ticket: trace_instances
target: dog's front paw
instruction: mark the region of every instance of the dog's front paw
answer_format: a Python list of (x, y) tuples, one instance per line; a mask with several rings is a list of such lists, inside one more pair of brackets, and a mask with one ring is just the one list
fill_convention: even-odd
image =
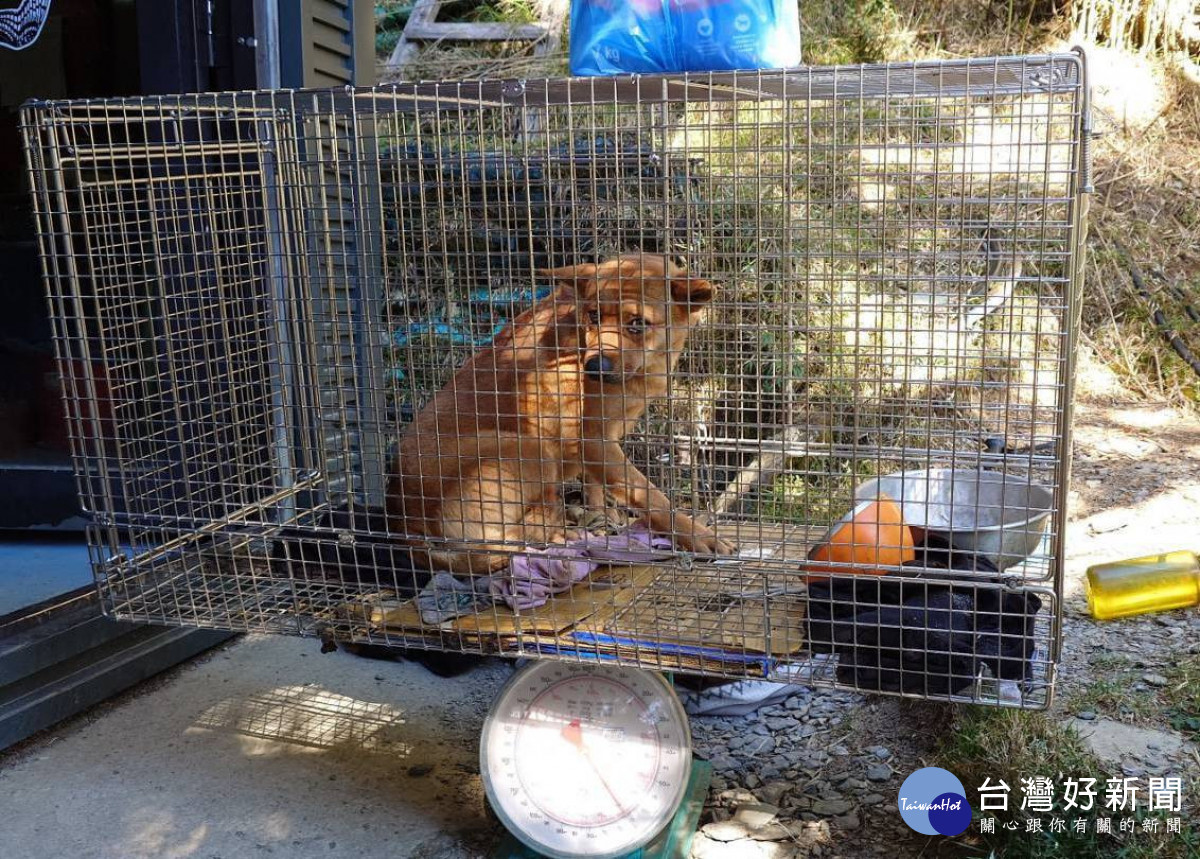
[(726, 555), (735, 553), (736, 547), (728, 541), (718, 536), (715, 532), (704, 526), (695, 523), (692, 528), (679, 533), (677, 542), (682, 549), (700, 555)]
[(587, 508), (575, 506), (567, 506), (567, 512), (568, 520), (587, 532), (593, 533), (615, 535), (621, 533), (629, 527), (629, 517), (612, 507), (600, 508)]

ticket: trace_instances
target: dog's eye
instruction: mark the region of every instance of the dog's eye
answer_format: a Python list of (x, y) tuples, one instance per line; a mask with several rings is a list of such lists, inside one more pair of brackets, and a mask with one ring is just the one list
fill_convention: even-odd
[(643, 317), (632, 317), (626, 324), (627, 330), (633, 334), (643, 334), (650, 324), (649, 321)]
[(601, 314), (598, 309), (588, 310), (587, 316), (592, 325), (599, 326), (601, 322)]

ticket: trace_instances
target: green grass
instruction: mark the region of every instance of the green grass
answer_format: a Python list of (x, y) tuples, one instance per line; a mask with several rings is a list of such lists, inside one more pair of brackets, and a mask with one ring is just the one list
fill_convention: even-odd
[(1073, 694), (1068, 700), (1068, 708), (1072, 713), (1090, 710), (1100, 714), (1122, 719), (1129, 718), (1145, 718), (1154, 712), (1154, 708), (1142, 693), (1130, 689), (1130, 677), (1106, 677), (1093, 681), (1088, 687)]
[(821, 65), (875, 62), (895, 58), (908, 43), (899, 15), (892, 0), (834, 0), (828, 3), (821, 0), (800, 0), (800, 7), (803, 47), (806, 63)]
[[(1014, 790), (1009, 796), (1019, 796), (1020, 779), (1040, 775), (1050, 776), (1058, 786), (1064, 777), (1096, 777), (1098, 794), (1106, 778), (1118, 776), (1115, 767), (1095, 759), (1079, 736), (1044, 713), (968, 708), (960, 716), (957, 724), (933, 762), (955, 773), (972, 792), (987, 778), (1006, 781)], [(1073, 859), (1080, 856), (1107, 859), (1148, 859), (1151, 855), (1178, 859), (1200, 856), (1200, 837), (1188, 797), (1194, 797), (1200, 783), (1184, 784), (1183, 834), (1166, 836), (1164, 811), (1155, 813), (1160, 819), (1158, 834), (1141, 831), (1142, 821), (1151, 815), (1143, 808), (1136, 814), (1137, 832), (1098, 836), (1094, 831), (1096, 817), (1113, 817), (1114, 826), (1121, 814), (1105, 809), (1087, 813), (1088, 833), (1075, 833), (1069, 824), (1082, 815), (1076, 810), (1064, 811), (1059, 801), (1054, 812), (1036, 814), (1045, 822), (1057, 815), (1069, 822), (1067, 833), (1029, 833), (1024, 830), (1028, 814), (1015, 808), (1006, 814), (996, 812), (997, 834), (964, 840), (964, 847), (1007, 859)], [(1090, 663), (1097, 678), (1067, 698), (1065, 709), (1073, 713), (1086, 710), (1123, 721), (1143, 722), (1163, 718), (1191, 740), (1200, 740), (1200, 655), (1190, 655), (1161, 670), (1169, 684), (1159, 689), (1134, 690), (1144, 671), (1125, 657), (1101, 654)], [(1017, 831), (1003, 830), (1001, 823), (1017, 821)], [(978, 810), (978, 794), (972, 795), (973, 805)]]
[(382, 59), (386, 59), (390, 57), (396, 46), (402, 33), (401, 29), (393, 30), (377, 30), (375, 39), (376, 51), (377, 56)]
[(537, 13), (532, 3), (527, 0), (492, 0), (492, 2), (481, 2), (470, 12), (465, 16), (467, 20), (482, 22), (505, 22), (515, 24), (526, 24), (535, 23), (538, 19)]
[(1168, 685), (1159, 691), (1159, 697), (1166, 715), (1172, 726), (1194, 742), (1200, 742), (1200, 655), (1190, 655), (1168, 667), (1163, 672), (1169, 681)]
[(376, 55), (382, 60), (390, 56), (406, 24), (414, 4), (412, 0), (375, 0), (375, 37)]
[[(967, 835), (957, 840), (963, 855), (988, 856), (1007, 859), (1148, 859), (1152, 856), (1186, 859), (1200, 855), (1200, 833), (1187, 818), (1197, 785), (1183, 785), (1183, 815), (1157, 811), (1152, 814), (1140, 807), (1135, 815), (1104, 808), (1104, 784), (1108, 778), (1120, 776), (1114, 767), (1097, 759), (1074, 731), (1063, 726), (1046, 713), (969, 707), (962, 710), (943, 744), (930, 763), (948, 769), (963, 782), (976, 817)], [(1055, 798), (1051, 812), (1021, 811), (1021, 778), (1048, 777), (1055, 783)], [(1097, 801), (1091, 811), (1067, 810), (1061, 797), (1065, 778), (1096, 778)], [(978, 788), (988, 778), (993, 785), (1001, 780), (1010, 786), (1009, 810), (980, 812)], [(1134, 833), (1096, 834), (1094, 821), (1102, 816), (1112, 818), (1114, 830), (1123, 815), (1137, 820)], [(1055, 816), (1067, 821), (1067, 832), (1027, 832), (1027, 820), (1041, 818), (1044, 831)], [(997, 823), (995, 834), (979, 835), (978, 818), (993, 815)], [(1166, 834), (1165, 819), (1169, 816), (1184, 816), (1182, 834)], [(1159, 818), (1158, 833), (1142, 831), (1143, 819)], [(1075, 819), (1087, 820), (1087, 833), (1077, 833), (1073, 828)], [(1005, 823), (1016, 823), (1014, 831), (1004, 829)]]
[(1065, 709), (1072, 714), (1087, 710), (1122, 721), (1144, 722), (1163, 717), (1175, 729), (1194, 740), (1200, 740), (1200, 655), (1189, 655), (1160, 670), (1169, 682), (1164, 688), (1134, 689), (1146, 669), (1136, 667), (1125, 657), (1101, 655), (1090, 662), (1096, 676), (1094, 680), (1071, 694), (1066, 700)]
[(1096, 679), (1068, 695), (1064, 708), (1072, 714), (1090, 710), (1102, 715), (1125, 721), (1132, 720), (1143, 720), (1153, 715), (1157, 710), (1154, 700), (1145, 693), (1131, 688), (1144, 670), (1136, 669), (1126, 657), (1101, 655), (1090, 661)]
[(853, 507), (852, 483), (844, 461), (829, 459), (808, 459), (793, 466), (793, 471), (777, 480), (763, 498), (758, 514), (767, 521), (803, 523), (819, 526), (827, 526), (838, 520), (845, 512)]

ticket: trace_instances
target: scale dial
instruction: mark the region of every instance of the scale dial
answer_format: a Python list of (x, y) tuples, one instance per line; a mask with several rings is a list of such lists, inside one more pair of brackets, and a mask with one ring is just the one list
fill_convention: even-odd
[(638, 669), (537, 661), (520, 670), (506, 685), (486, 718), (481, 745), (481, 771), (489, 802), (510, 832), (534, 850), (557, 859), (618, 857), (646, 844), (671, 820), (684, 796), (691, 769), (691, 741), (685, 711), (668, 683), (658, 674)]

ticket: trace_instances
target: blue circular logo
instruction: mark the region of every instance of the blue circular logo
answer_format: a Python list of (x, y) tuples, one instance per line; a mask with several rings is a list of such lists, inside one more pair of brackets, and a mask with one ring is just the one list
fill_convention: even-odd
[(966, 797), (966, 792), (960, 780), (947, 770), (936, 767), (926, 767), (914, 772), (904, 782), (899, 792), (898, 807), (906, 824), (915, 831), (928, 835), (957, 836), (967, 829), (972, 819), (972, 812)]

